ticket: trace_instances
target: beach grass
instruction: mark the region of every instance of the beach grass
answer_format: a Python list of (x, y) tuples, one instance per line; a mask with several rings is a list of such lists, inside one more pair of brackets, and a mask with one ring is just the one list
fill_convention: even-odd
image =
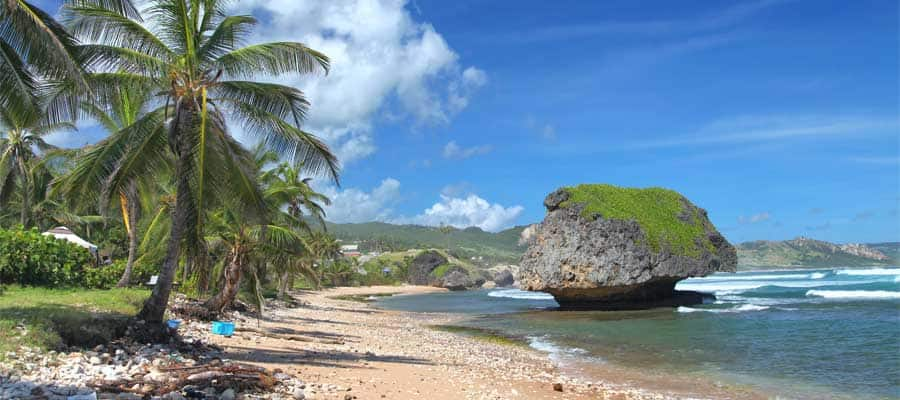
[(97, 322), (106, 319), (124, 319), (137, 313), (142, 303), (149, 295), (149, 290), (137, 289), (86, 290), (82, 289), (52, 289), (28, 287), (6, 286), (0, 294), (0, 359), (4, 359), (7, 352), (16, 350), (21, 346), (34, 347), (46, 350), (60, 347), (64, 342), (63, 337), (93, 334), (90, 328), (103, 329)]

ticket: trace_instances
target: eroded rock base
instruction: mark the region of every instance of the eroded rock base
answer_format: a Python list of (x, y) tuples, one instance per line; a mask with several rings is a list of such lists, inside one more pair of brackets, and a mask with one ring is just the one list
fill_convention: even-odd
[(705, 301), (710, 301), (715, 300), (715, 296), (703, 293), (691, 291), (673, 291), (671, 296), (657, 299), (625, 300), (621, 299), (617, 300), (612, 300), (605, 298), (586, 298), (584, 297), (572, 298), (554, 296), (557, 302), (560, 306), (560, 310), (567, 311), (572, 311), (576, 310), (580, 311), (589, 310), (607, 311), (628, 310), (637, 310), (667, 307), (689, 306), (703, 303)]

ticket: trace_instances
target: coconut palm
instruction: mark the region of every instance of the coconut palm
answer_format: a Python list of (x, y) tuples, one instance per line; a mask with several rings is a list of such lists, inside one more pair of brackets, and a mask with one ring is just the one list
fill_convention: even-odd
[(306, 116), (309, 104), (299, 90), (283, 85), (253, 81), (254, 76), (327, 71), (329, 63), (326, 56), (300, 43), (280, 42), (242, 46), (256, 21), (252, 16), (229, 16), (224, 13), (225, 2), (221, 0), (151, 0), (143, 13), (148, 19), (143, 23), (127, 13), (104, 5), (85, 2), (65, 6), (65, 23), (74, 34), (88, 44), (78, 48), (92, 74), (91, 83), (94, 102), (106, 103), (114, 89), (124, 87), (141, 88), (155, 94), (155, 107), (128, 127), (111, 136), (93, 162), (88, 176), (99, 185), (113, 179), (126, 181), (135, 176), (153, 174), (170, 152), (174, 156), (175, 206), (165, 257), (155, 289), (138, 316), (148, 322), (162, 322), (186, 232), (199, 232), (206, 201), (211, 197), (233, 199), (258, 210), (266, 209), (262, 194), (256, 187), (251, 155), (229, 134), (226, 118), (241, 124), (245, 135), (257, 139), (279, 155), (298, 165), (303, 165), (308, 173), (337, 180), (338, 167), (336, 158), (322, 141), (299, 128)]
[[(51, 81), (56, 84), (65, 83), (79, 87), (85, 88), (82, 71), (76, 52), (76, 41), (52, 16), (29, 2), (22, 0), (10, 0), (0, 2), (0, 107), (22, 116), (41, 110), (39, 95), (43, 90), (51, 87), (46, 84)], [(56, 121), (66, 119), (61, 117), (71, 115), (71, 109), (65, 110), (54, 107), (49, 114)], [(131, 4), (121, 3), (114, 5), (110, 1), (111, 6), (119, 7), (124, 10)], [(66, 103), (52, 103), (57, 106)]]
[[(129, 244), (127, 262), (122, 276), (117, 284), (118, 288), (128, 286), (137, 255), (139, 241), (137, 227), (142, 211), (140, 196), (140, 191), (153, 187), (152, 176), (146, 175), (132, 176), (128, 179), (109, 180), (103, 186), (93, 185), (85, 174), (91, 171), (91, 161), (101, 157), (107, 147), (105, 141), (99, 145), (86, 148), (76, 161), (77, 167), (56, 184), (69, 201), (84, 204), (97, 204), (100, 212), (104, 215), (111, 202), (118, 201)], [(118, 132), (133, 125), (147, 110), (150, 97), (148, 92), (140, 88), (120, 87), (111, 92), (106, 104), (87, 101), (80, 104), (82, 113), (96, 121), (108, 132)]]
[[(254, 273), (252, 260), (264, 262), (266, 258), (285, 260), (302, 254), (304, 246), (302, 239), (298, 233), (286, 226), (269, 223), (256, 224), (243, 217), (242, 212), (226, 207), (210, 218), (209, 230), (215, 235), (209, 239), (212, 248), (222, 248), (225, 254), (222, 284), (219, 292), (205, 303), (211, 313), (219, 313), (234, 301), (240, 288), (243, 277), (247, 272)], [(258, 286), (259, 277), (254, 275), (254, 284)]]
[(269, 184), (265, 192), (266, 196), (277, 202), (285, 205), (289, 215), (298, 220), (302, 219), (306, 212), (324, 228), (326, 214), (323, 207), (331, 204), (330, 198), (313, 190), (310, 184), (312, 178), (301, 178), (301, 168), (297, 168), (285, 163), (281, 163), (276, 168), (264, 175), (272, 177), (267, 179)]
[(29, 225), (29, 217), (35, 190), (44, 190), (44, 187), (36, 188), (34, 182), (37, 175), (46, 172), (41, 168), (35, 168), (41, 154), (57, 148), (46, 142), (45, 137), (50, 134), (56, 132), (76, 129), (71, 123), (50, 123), (40, 112), (30, 113), (20, 113), (11, 108), (0, 108), (0, 206), (7, 206), (14, 193), (18, 194), (20, 215), (19, 223), (24, 226)]

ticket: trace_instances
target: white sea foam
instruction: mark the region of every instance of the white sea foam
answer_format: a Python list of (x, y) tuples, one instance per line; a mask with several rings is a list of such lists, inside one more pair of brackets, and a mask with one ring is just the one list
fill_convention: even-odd
[(709, 308), (711, 309), (703, 308), (696, 308), (681, 306), (676, 309), (680, 313), (708, 312), (713, 313), (731, 313), (751, 311), (760, 311), (769, 309), (770, 307), (766, 306), (762, 306), (753, 304), (744, 304), (739, 306), (731, 308)]
[(837, 274), (844, 275), (862, 276), (869, 275), (900, 275), (900, 268), (869, 268), (867, 269), (844, 269), (836, 271)]
[(877, 290), (873, 291), (859, 290), (810, 290), (806, 292), (806, 296), (811, 297), (819, 297), (831, 299), (900, 299), (900, 292)]
[(809, 279), (821, 279), (827, 276), (827, 274), (826, 273), (816, 272), (818, 273), (813, 273), (809, 275)]
[[(526, 338), (529, 340), (529, 346), (539, 351), (548, 353), (548, 358), (558, 364), (563, 364), (565, 360), (570, 359), (573, 357), (578, 357), (583, 359), (588, 352), (586, 350), (579, 348), (565, 348), (558, 345), (551, 341), (545, 336), (530, 336)], [(597, 357), (587, 357), (597, 361), (602, 361), (602, 359)]]
[(738, 281), (734, 282), (724, 281), (712, 281), (706, 282), (698, 280), (679, 282), (676, 286), (676, 290), (698, 291), (696, 292), (712, 293), (719, 295), (737, 294), (744, 291), (760, 288), (766, 286), (771, 286), (789, 288), (810, 288), (826, 286), (833, 286), (850, 285), (876, 282), (878, 281), (847, 281), (825, 280), (791, 281)]
[(502, 289), (500, 290), (495, 290), (488, 293), (488, 297), (507, 298), (529, 300), (554, 300), (553, 296), (549, 294), (541, 292), (534, 292), (524, 291), (517, 289)]
[[(695, 281), (704, 282), (718, 281), (753, 280), (768, 280), (791, 279), (817, 279), (812, 276), (820, 273), (816, 273), (814, 274), (776, 274), (754, 275), (743, 275), (739, 274), (729, 275), (713, 275), (701, 278), (693, 278), (686, 280), (691, 282)], [(822, 274), (822, 278), (826, 275)]]

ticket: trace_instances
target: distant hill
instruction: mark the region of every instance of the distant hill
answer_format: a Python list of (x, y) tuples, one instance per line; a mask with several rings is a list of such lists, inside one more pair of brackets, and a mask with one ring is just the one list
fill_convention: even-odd
[(823, 267), (821, 268), (897, 265), (900, 258), (900, 243), (856, 244), (838, 244), (801, 237), (792, 240), (780, 241), (755, 241), (742, 243), (736, 246), (738, 251), (739, 268), (744, 269), (764, 267)]
[(525, 248), (517, 243), (524, 226), (511, 228), (497, 233), (487, 232), (475, 227), (460, 229), (449, 227), (431, 227), (415, 225), (397, 225), (379, 222), (344, 224), (327, 223), (327, 231), (345, 242), (359, 243), (362, 251), (394, 251), (418, 248), (435, 248), (446, 249), (457, 258), (466, 259), (481, 257), (482, 263), (517, 263)]
[[(517, 263), (526, 248), (517, 242), (525, 226), (519, 226), (495, 233), (487, 232), (474, 227), (464, 229), (431, 227), (415, 225), (397, 225), (379, 222), (347, 224), (326, 223), (328, 231), (343, 241), (359, 243), (362, 251), (395, 251), (431, 248), (448, 249), (451, 254), (460, 259), (469, 260), (473, 257), (481, 257), (481, 261), (475, 264)], [(866, 244), (838, 244), (800, 237), (792, 240), (780, 241), (752, 241), (736, 245), (740, 269), (795, 267), (816, 267), (823, 268), (900, 265), (900, 242), (893, 242)]]

